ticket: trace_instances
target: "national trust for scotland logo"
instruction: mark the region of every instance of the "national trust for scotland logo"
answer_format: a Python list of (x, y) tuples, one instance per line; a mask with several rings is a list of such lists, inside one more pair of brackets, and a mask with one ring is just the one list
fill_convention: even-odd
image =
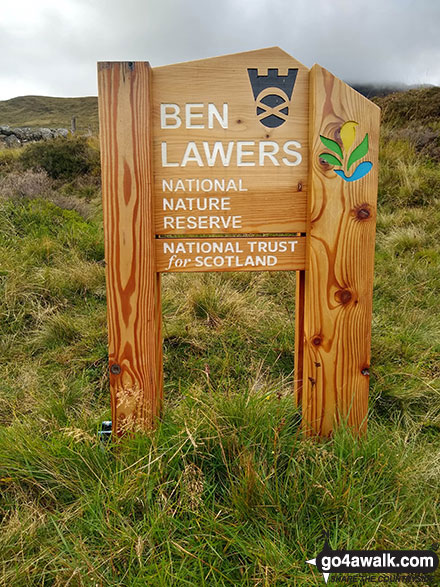
[(261, 124), (268, 128), (275, 128), (280, 126), (286, 122), (289, 112), (289, 106), (297, 76), (298, 68), (289, 68), (286, 75), (279, 75), (277, 68), (269, 68), (266, 75), (258, 75), (258, 69), (248, 68), (248, 73), (256, 105), (256, 109), (257, 117)]

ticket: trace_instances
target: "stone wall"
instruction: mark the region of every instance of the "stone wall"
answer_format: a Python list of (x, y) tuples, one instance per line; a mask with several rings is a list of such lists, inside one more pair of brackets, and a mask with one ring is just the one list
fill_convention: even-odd
[(69, 133), (68, 129), (62, 128), (54, 129), (41, 127), (37, 128), (24, 127), (22, 128), (12, 128), (8, 126), (0, 126), (0, 146), (3, 145), (7, 147), (18, 147), (26, 143), (53, 139), (57, 137), (67, 137)]

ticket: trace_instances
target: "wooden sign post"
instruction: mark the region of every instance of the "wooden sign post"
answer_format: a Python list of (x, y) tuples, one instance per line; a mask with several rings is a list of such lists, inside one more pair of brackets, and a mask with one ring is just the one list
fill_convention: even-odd
[(146, 62), (115, 62), (98, 64), (100, 127), (107, 278), (110, 377), (113, 432), (151, 428), (162, 403), (162, 361), (160, 273), (191, 271), (297, 271), (295, 358), (295, 398), (302, 405), (304, 430), (309, 434), (329, 435), (343, 419), (359, 432), (365, 431), (367, 414), (377, 179), (379, 108), (318, 65), (309, 70), (277, 47), (268, 49), (151, 69)]

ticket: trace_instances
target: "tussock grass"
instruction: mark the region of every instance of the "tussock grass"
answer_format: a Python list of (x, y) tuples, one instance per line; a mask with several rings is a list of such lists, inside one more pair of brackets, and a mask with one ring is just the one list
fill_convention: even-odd
[(439, 166), (417, 152), (414, 146), (407, 140), (395, 138), (395, 134), (390, 130), (385, 130), (381, 139), (379, 176), (380, 178), (378, 199), (380, 203), (396, 209), (406, 207), (429, 205), (438, 200), (440, 192), (440, 170)]
[(427, 439), (415, 432), (405, 437), (374, 421), (367, 438), (355, 441), (347, 430), (341, 429), (332, 440), (320, 443), (302, 438), (298, 431), (299, 416), (287, 391), (264, 386), (237, 393), (206, 392), (195, 388), (164, 414), (160, 426), (152, 434), (127, 438), (107, 448), (100, 446), (90, 422), (85, 427), (52, 425), (44, 430), (35, 429), (30, 419), (15, 423), (0, 435), (1, 482), (4, 490), (4, 521), (0, 544), (6, 563), (3, 574), (4, 584), (62, 584), (73, 578), (79, 584), (199, 584), (214, 585), (293, 584), (318, 584), (304, 561), (318, 551), (323, 528), (329, 529), (332, 547), (342, 544), (349, 548), (393, 548), (429, 546), (437, 539), (435, 505), (430, 496), (439, 490), (439, 477), (433, 471), (435, 449)]
[(280, 275), (274, 278), (267, 274), (248, 274), (245, 289), (243, 279), (235, 280), (234, 274), (202, 274), (198, 276), (176, 274), (164, 277), (164, 347), (165, 385), (173, 389), (181, 392), (196, 383), (209, 389), (212, 383), (227, 391), (230, 387), (246, 389), (257, 372), (260, 378), (280, 377), (293, 378), (293, 295), (288, 304), (274, 300), (271, 292), (275, 281), (278, 287), (287, 288), (294, 292), (294, 280), (292, 275)]
[(9, 172), (15, 171), (20, 155), (20, 149), (0, 149), (0, 172), (3, 174)]
[[(7, 187), (0, 200), (0, 585), (104, 585), (207, 585), (319, 585), (323, 579), (304, 562), (320, 552), (327, 531), (332, 548), (429, 548), (439, 542), (440, 448), (440, 255), (439, 168), (393, 125), (383, 131), (374, 295), (369, 435), (359, 440), (343, 427), (329, 440), (304, 439), (299, 428), (300, 414), (292, 402), (295, 276), (290, 273), (168, 274), (162, 277), (165, 389), (165, 408), (156, 431), (101, 445), (97, 433), (101, 421), (109, 418), (104, 261), (98, 184), (92, 175), (51, 181), (48, 190), (38, 190), (30, 179), (23, 194), (16, 191), (20, 157), (0, 153), (0, 184)], [(71, 200), (86, 203), (87, 213), (67, 209)]]

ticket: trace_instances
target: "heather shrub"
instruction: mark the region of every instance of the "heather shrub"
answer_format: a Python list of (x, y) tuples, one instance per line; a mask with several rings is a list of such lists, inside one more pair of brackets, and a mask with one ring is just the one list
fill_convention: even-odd
[(34, 198), (47, 195), (51, 190), (53, 181), (49, 177), (46, 171), (42, 170), (34, 171), (29, 169), (22, 172), (13, 171), (0, 179), (0, 196), (4, 198)]
[(99, 175), (99, 151), (90, 145), (86, 137), (73, 137), (67, 139), (60, 137), (53, 140), (36, 143), (30, 145), (24, 149), (20, 156), (20, 160), (23, 166), (27, 169), (35, 169), (40, 168), (44, 169), (51, 178), (55, 179), (72, 180), (84, 174)]
[(422, 122), (425, 126), (430, 123), (437, 122), (440, 116), (440, 87), (415, 89), (405, 92), (399, 92), (374, 100), (382, 108), (382, 119), (387, 124), (396, 128), (406, 127), (409, 123)]

